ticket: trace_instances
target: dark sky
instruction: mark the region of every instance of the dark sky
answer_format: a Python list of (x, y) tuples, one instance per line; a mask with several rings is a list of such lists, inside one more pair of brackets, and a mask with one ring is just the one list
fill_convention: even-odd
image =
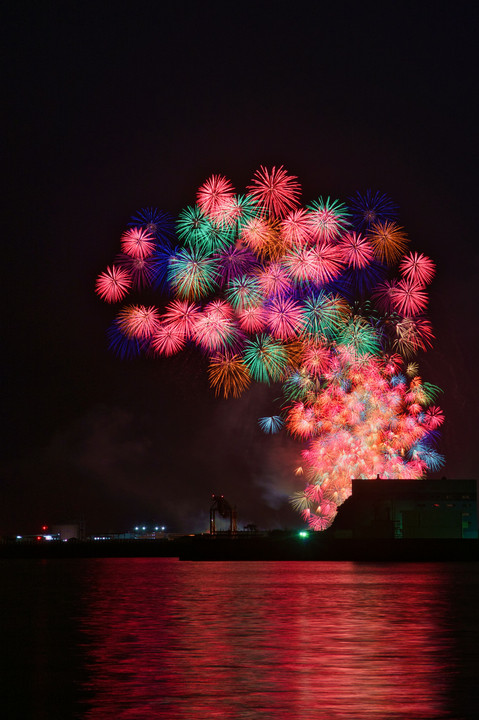
[(389, 194), (401, 208), (400, 221), (411, 237), (413, 249), (431, 255), (439, 269), (431, 289), (430, 314), (437, 338), (435, 348), (420, 360), (421, 375), (445, 390), (440, 402), (447, 416), (440, 448), (448, 461), (440, 474), (452, 478), (477, 477), (477, 284), (477, 11), (471, 2), (332, 3), (106, 2), (11, 2), (3, 22), (4, 65), (3, 120), (6, 230), (4, 234), (4, 422), (0, 490), (0, 534), (35, 531), (41, 522), (68, 522), (83, 514), (89, 530), (124, 530), (139, 522), (158, 521), (177, 531), (205, 529), (211, 492), (223, 492), (238, 508), (240, 526), (251, 521), (264, 528), (299, 525), (285, 498), (295, 487), (292, 476), (301, 448), (285, 437), (265, 438), (257, 428), (257, 417), (268, 414), (278, 389), (258, 387), (238, 401), (216, 400), (208, 387), (203, 361), (193, 353), (169, 359), (122, 362), (109, 354), (105, 333), (115, 313), (94, 296), (95, 276), (114, 260), (126, 222), (135, 211), (151, 204), (175, 214), (194, 199), (197, 186), (213, 173), (225, 174), (242, 191), (260, 165), (283, 165), (301, 180), (305, 203), (323, 194), (344, 199), (357, 190), (371, 188)]

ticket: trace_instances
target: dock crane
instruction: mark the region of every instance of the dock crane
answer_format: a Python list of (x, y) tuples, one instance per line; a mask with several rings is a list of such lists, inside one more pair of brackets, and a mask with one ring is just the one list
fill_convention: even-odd
[(230, 524), (228, 532), (232, 535), (236, 534), (237, 530), (237, 515), (236, 508), (232, 507), (223, 495), (219, 495), (213, 494), (212, 497), (213, 502), (210, 508), (210, 535), (216, 535), (216, 516), (217, 512), (222, 518), (229, 518)]

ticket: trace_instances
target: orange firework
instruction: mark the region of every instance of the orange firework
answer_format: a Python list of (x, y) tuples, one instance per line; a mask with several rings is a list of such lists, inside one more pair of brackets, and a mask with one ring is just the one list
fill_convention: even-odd
[(404, 230), (395, 223), (390, 221), (386, 221), (382, 223), (374, 223), (368, 233), (367, 238), (372, 246), (374, 251), (375, 257), (380, 261), (392, 265), (398, 261), (402, 256), (407, 248), (408, 238)]
[(238, 355), (218, 354), (210, 360), (208, 372), (211, 387), (213, 387), (217, 396), (223, 394), (225, 398), (231, 396), (235, 398), (239, 397), (250, 385), (251, 379), (248, 369)]

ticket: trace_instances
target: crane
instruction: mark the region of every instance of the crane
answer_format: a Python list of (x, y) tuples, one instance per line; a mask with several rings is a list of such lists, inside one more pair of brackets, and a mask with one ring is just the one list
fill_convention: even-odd
[(233, 535), (237, 533), (237, 515), (236, 508), (233, 508), (223, 495), (219, 495), (213, 494), (212, 497), (213, 502), (210, 508), (210, 535), (216, 535), (216, 516), (217, 512), (222, 518), (229, 518), (230, 522), (229, 533)]

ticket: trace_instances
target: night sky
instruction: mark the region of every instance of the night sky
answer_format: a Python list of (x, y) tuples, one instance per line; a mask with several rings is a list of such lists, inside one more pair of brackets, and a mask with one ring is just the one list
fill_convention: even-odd
[(400, 207), (400, 222), (411, 237), (411, 249), (431, 255), (439, 269), (431, 287), (429, 312), (437, 337), (434, 350), (419, 358), (421, 376), (445, 390), (439, 402), (447, 417), (439, 449), (447, 458), (439, 477), (477, 478), (478, 253), (477, 248), (477, 10), (470, 2), (328, 3), (106, 2), (11, 2), (3, 22), (4, 65), (3, 116), (5, 199), (3, 334), (4, 388), (0, 504), (0, 534), (36, 531), (41, 523), (69, 522), (84, 515), (88, 532), (126, 530), (138, 522), (159, 522), (175, 532), (206, 530), (211, 492), (222, 492), (237, 508), (240, 527), (249, 522), (265, 528), (299, 526), (302, 520), (288, 507), (287, 496), (299, 487), (291, 471), (298, 463), (300, 445), (284, 436), (265, 437), (257, 427), (257, 417), (268, 415), (280, 389), (257, 385), (239, 400), (217, 400), (208, 386), (204, 360), (193, 351), (171, 358), (122, 362), (109, 353), (106, 332), (116, 312), (94, 296), (95, 277), (113, 261), (128, 218), (143, 206), (155, 206), (174, 214), (194, 201), (197, 187), (212, 173), (225, 174), (241, 192), (260, 165), (283, 165), (303, 183), (303, 203), (327, 195), (345, 200), (350, 194), (370, 188), (389, 194)]

